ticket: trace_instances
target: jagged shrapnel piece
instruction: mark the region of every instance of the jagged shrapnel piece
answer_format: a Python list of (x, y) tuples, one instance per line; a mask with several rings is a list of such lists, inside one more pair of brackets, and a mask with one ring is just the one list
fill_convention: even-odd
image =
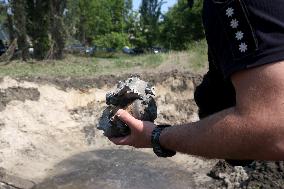
[(106, 104), (109, 106), (104, 110), (99, 122), (98, 129), (103, 130), (105, 136), (110, 137), (119, 137), (126, 136), (130, 134), (130, 130), (127, 125), (122, 122), (114, 116), (117, 110), (121, 108), (126, 110), (132, 115), (136, 118), (145, 121), (149, 121), (153, 122), (157, 117), (157, 107), (155, 101), (153, 97), (155, 94), (154, 88), (152, 87), (146, 82), (142, 80), (138, 77), (132, 77), (122, 82), (120, 80), (115, 91), (106, 94)]

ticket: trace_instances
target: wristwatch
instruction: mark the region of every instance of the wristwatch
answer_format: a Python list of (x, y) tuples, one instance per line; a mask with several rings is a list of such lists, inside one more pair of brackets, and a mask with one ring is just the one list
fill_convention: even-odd
[(166, 128), (172, 126), (170, 125), (159, 125), (152, 131), (151, 140), (151, 141), (154, 153), (159, 157), (165, 157), (163, 158), (170, 157), (171, 157), (175, 155), (177, 153), (174, 151), (163, 148), (160, 144), (160, 143), (159, 139), (162, 131)]

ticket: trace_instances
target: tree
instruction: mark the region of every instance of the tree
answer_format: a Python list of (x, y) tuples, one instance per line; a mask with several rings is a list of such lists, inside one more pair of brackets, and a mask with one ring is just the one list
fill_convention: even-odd
[(63, 50), (65, 45), (66, 37), (66, 33), (64, 25), (64, 20), (63, 16), (64, 12), (66, 9), (67, 5), (67, 1), (65, 0), (50, 0), (50, 31), (52, 39), (54, 43), (53, 48), (53, 58), (60, 59), (64, 58), (63, 57)]
[(129, 16), (128, 27), (129, 40), (132, 46), (138, 47), (139, 48), (143, 48), (147, 46), (147, 43), (145, 35), (142, 34), (144, 34), (143, 29), (141, 26), (140, 19), (140, 13), (135, 11), (132, 11)]
[(156, 43), (160, 33), (159, 28), (159, 22), (162, 14), (161, 11), (162, 5), (164, 4), (163, 0), (142, 0), (141, 6), (139, 11), (141, 15), (140, 22), (141, 20), (141, 26), (144, 37), (145, 35), (147, 46), (150, 47), (151, 47)]
[(26, 20), (26, 11), (25, 9), (26, 5), (26, 1), (24, 0), (12, 0), (11, 2), (13, 13), (13, 17), (14, 23), (17, 39), (18, 47), (21, 52), (22, 59), (25, 61), (29, 58), (29, 52), (28, 50), (29, 46), (27, 40)]
[(44, 59), (47, 55), (47, 54), (50, 49), (49, 26), (50, 28), (50, 5), (49, 1), (43, 0), (30, 1), (28, 0), (27, 3), (27, 15), (28, 21), (27, 26), (29, 35), (32, 39), (34, 50), (34, 56), (35, 58), (40, 60)]
[(203, 0), (195, 0), (192, 8), (188, 8), (188, 0), (179, 0), (177, 4), (171, 9), (167, 13), (164, 17), (164, 20), (161, 27), (162, 33), (161, 31), (161, 36), (160, 40), (163, 45), (168, 48), (178, 50), (182, 50), (187, 49), (189, 44), (193, 41), (199, 40), (205, 37), (202, 24), (202, 16), (201, 16)]
[(94, 0), (79, 0), (78, 7), (78, 15), (79, 21), (77, 27), (77, 36), (80, 41), (84, 44), (85, 44), (90, 40), (89, 36), (90, 30), (89, 21), (91, 18), (91, 13), (94, 10), (92, 5), (93, 1)]
[(6, 12), (7, 12), (5, 6), (2, 4), (0, 4), (0, 23), (3, 23), (6, 19), (6, 15), (7, 17)]
[(133, 6), (133, 1), (131, 0), (125, 0), (124, 11), (122, 12), (124, 12), (123, 16), (125, 24), (125, 26), (124, 31), (129, 34), (132, 33), (129, 31), (133, 28), (134, 18), (134, 11), (132, 10)]
[(129, 42), (127, 34), (125, 33), (112, 32), (107, 34), (106, 34), (99, 37), (94, 41), (96, 45), (108, 48), (121, 49), (125, 46), (129, 45)]
[[(128, 17), (131, 11), (132, 7), (132, 0), (115, 0), (117, 1), (110, 0), (106, 0), (102, 1), (98, 0), (79, 0), (76, 12), (77, 12), (78, 21), (76, 25), (76, 38), (84, 44), (91, 44), (94, 42), (98, 42), (101, 44), (114, 44), (109, 41), (128, 41), (127, 35), (125, 35), (128, 31), (128, 23), (129, 19)], [(108, 40), (103, 43), (102, 39)], [(111, 39), (106, 38), (110, 37)], [(71, 3), (68, 4), (71, 5)], [(122, 46), (120, 45), (116, 46)]]
[(77, 26), (79, 22), (79, 1), (77, 0), (67, 0), (66, 8), (64, 12), (64, 23), (66, 30), (66, 34), (68, 38), (73, 38), (76, 34), (78, 32), (77, 30)]

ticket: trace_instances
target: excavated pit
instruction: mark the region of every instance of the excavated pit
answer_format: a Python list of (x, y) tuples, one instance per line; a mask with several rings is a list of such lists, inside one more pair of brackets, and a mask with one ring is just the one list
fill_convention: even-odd
[[(103, 111), (106, 107), (105, 94), (115, 89), (117, 81), (127, 79), (129, 75), (122, 76), (102, 76), (95, 78), (14, 78), (5, 77), (0, 80), (0, 136), (0, 166), (6, 170), (0, 174), (0, 189), (30, 188), (49, 189), (74, 189), (83, 188), (87, 189), (100, 188), (105, 189), (136, 188), (217, 188), (283, 188), (283, 163), (256, 162), (248, 167), (242, 168), (227, 167), (220, 163), (214, 167), (217, 160), (205, 160), (200, 158), (179, 154), (173, 158), (165, 159), (159, 159), (149, 150), (138, 150), (128, 147), (119, 147), (110, 143), (96, 127)], [(155, 99), (158, 109), (158, 116), (155, 122), (159, 124), (167, 123), (172, 124), (180, 124), (198, 120), (197, 109), (193, 99), (193, 93), (195, 88), (201, 80), (201, 76), (174, 71), (167, 73), (163, 73), (159, 75), (149, 74), (141, 74), (141, 79), (149, 82), (155, 86), (156, 94)], [(211, 172), (214, 179), (206, 175)], [(18, 186), (22, 183), (26, 184), (22, 186)]]

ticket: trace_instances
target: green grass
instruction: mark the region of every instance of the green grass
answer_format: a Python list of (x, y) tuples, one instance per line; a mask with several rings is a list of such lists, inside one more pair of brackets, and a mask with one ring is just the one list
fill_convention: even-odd
[(52, 61), (54, 60), (39, 61), (31, 60), (27, 62), (23, 62), (18, 60), (13, 61), (7, 65), (0, 65), (0, 77), (7, 76), (17, 77), (26, 76), (71, 76), (78, 77), (94, 76), (108, 74), (131, 73), (134, 71), (153, 71), (151, 70), (160, 71), (168, 71), (164, 68), (171, 69), (179, 68), (182, 70), (189, 70), (193, 72), (204, 72), (207, 68), (207, 48), (205, 41), (194, 43), (190, 48), (190, 50), (181, 52), (172, 52), (161, 54), (150, 54), (135, 56), (131, 56), (120, 53), (116, 54), (110, 58), (84, 57), (69, 55), (63, 60)]
[(189, 48), (188, 53), (189, 53), (191, 57), (191, 61), (190, 61), (188, 66), (194, 70), (192, 71), (198, 71), (204, 69), (208, 68), (207, 67), (208, 58), (207, 53), (208, 55), (208, 50), (206, 40), (202, 40), (202, 41), (192, 43)]

